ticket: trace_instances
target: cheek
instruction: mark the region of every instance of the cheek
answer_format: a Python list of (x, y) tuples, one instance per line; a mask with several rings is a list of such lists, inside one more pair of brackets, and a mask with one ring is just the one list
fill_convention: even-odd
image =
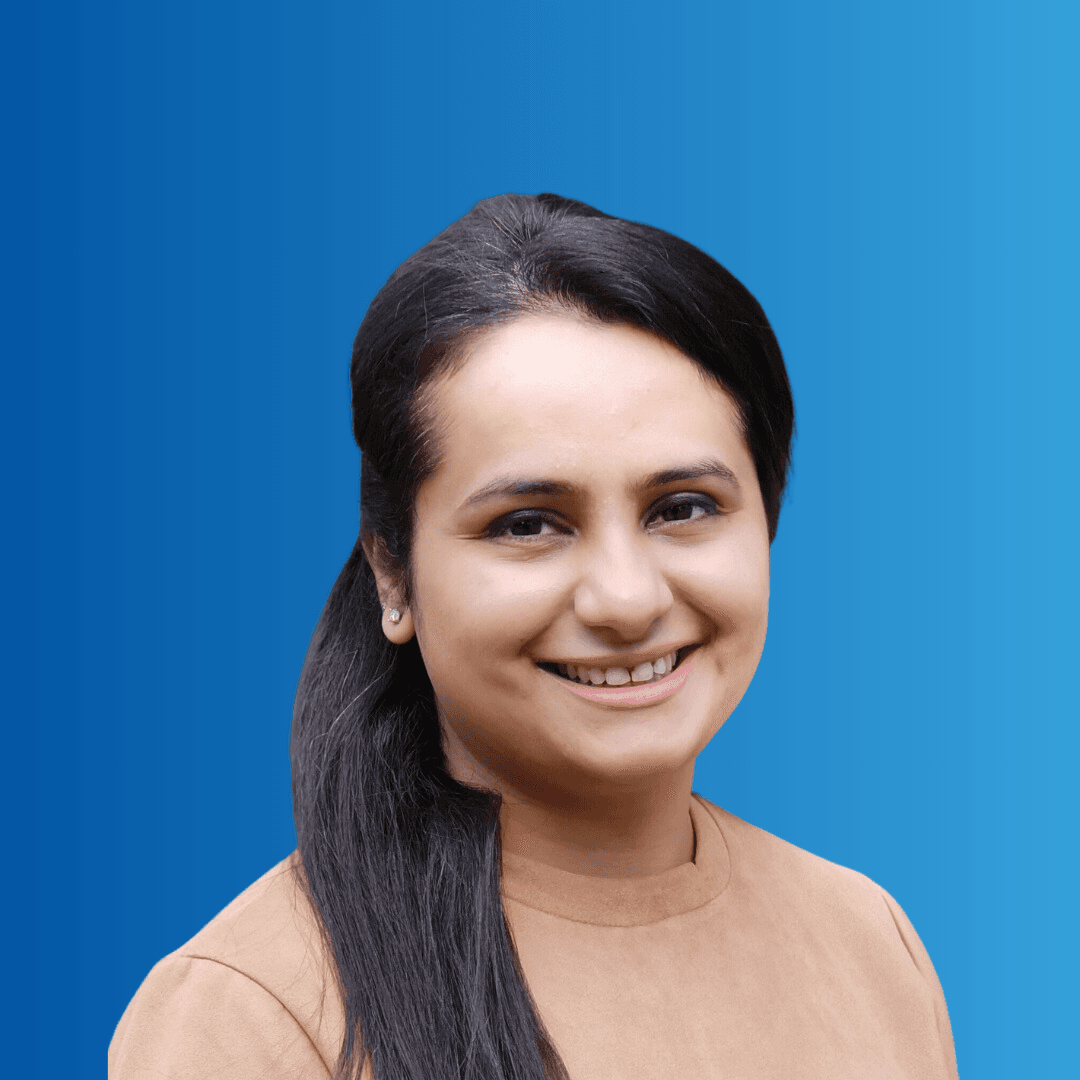
[(710, 616), (722, 633), (738, 635), (763, 633), (767, 621), (769, 597), (769, 568), (768, 549), (757, 545), (723, 547), (719, 550), (701, 551), (680, 566), (678, 577), (679, 587), (694, 604)]
[(485, 679), (506, 679), (508, 673), (497, 669), (500, 662), (520, 656), (529, 643), (545, 631), (557, 616), (565, 599), (560, 577), (552, 563), (525, 563), (519, 560), (493, 558), (464, 544), (453, 559), (442, 559), (437, 566), (417, 552), (415, 586), (417, 636), (425, 662), (438, 690), (438, 682), (465, 683), (482, 673)]

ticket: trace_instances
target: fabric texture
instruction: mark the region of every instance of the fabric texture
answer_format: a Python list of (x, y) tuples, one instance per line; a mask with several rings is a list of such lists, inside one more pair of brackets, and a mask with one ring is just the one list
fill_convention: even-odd
[[(800, 850), (694, 796), (691, 809), (696, 841), (694, 862), (645, 879), (604, 879), (565, 873), (518, 854), (505, 857), (504, 904), (529, 987), (572, 1080), (727, 1078), (742, 1080), (956, 1080), (956, 1065), (944, 997), (926, 951), (898, 904), (868, 878)], [(324, 1080), (332, 1074), (344, 1035), (343, 1011), (318, 928), (299, 887), (296, 852), (253, 884), (190, 941), (153, 968), (121, 1018), (109, 1050), (110, 1080), (202, 1080), (206, 1078)]]

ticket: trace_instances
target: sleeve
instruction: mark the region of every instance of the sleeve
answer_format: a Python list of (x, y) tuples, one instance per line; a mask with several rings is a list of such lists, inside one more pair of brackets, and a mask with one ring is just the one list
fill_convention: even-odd
[(929, 956), (913, 926), (899, 905), (883, 888), (882, 895), (898, 932), (913, 962), (927, 983), (932, 996), (937, 1026), (950, 1078), (957, 1078), (957, 1067), (954, 1043), (943, 990)]
[(124, 1013), (109, 1047), (109, 1080), (286, 1080), (327, 1080), (330, 1072), (305, 1030), (277, 998), (249, 976), (219, 961), (173, 954), (157, 965), (149, 974)]

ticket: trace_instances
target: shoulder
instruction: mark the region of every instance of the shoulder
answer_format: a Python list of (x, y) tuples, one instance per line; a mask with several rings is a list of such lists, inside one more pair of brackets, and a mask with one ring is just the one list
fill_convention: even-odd
[(848, 917), (862, 917), (886, 927), (891, 926), (885, 892), (879, 885), (861, 873), (819, 857), (741, 819), (697, 795), (719, 828), (729, 853), (733, 883), (746, 890), (766, 892), (779, 900), (790, 900), (799, 907), (819, 909), (822, 915), (841, 912)]
[(830, 930), (840, 931), (850, 941), (863, 937), (879, 939), (907, 954), (907, 960), (921, 968), (924, 951), (898, 904), (880, 885), (861, 873), (819, 857), (733, 815), (699, 796), (724, 838), (730, 861), (730, 889), (778, 911), (783, 910), (785, 919), (823, 933)]
[(698, 796), (720, 829), (730, 858), (729, 898), (732, 905), (753, 913), (752, 920), (769, 923), (804, 956), (826, 956), (839, 960), (866, 985), (888, 995), (893, 1011), (929, 1010), (954, 1076), (955, 1058), (944, 996), (929, 956), (910, 921), (892, 896), (867, 876), (813, 854), (744, 821)]
[(261, 877), (182, 947), (159, 962), (143, 982), (118, 1025), (108, 1053), (112, 1080), (133, 1080), (144, 1075), (158, 1077), (326, 1077), (335, 1065), (343, 1031), (341, 1004), (315, 918), (302, 889), (295, 853)]

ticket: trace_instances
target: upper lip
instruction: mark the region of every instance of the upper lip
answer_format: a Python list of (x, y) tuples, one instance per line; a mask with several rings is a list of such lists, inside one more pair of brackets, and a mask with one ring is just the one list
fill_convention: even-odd
[(668, 654), (696, 646), (700, 643), (662, 643), (650, 649), (641, 649), (621, 653), (590, 657), (539, 661), (543, 663), (568, 665), (606, 670), (621, 667), (629, 670), (644, 662), (651, 662)]

